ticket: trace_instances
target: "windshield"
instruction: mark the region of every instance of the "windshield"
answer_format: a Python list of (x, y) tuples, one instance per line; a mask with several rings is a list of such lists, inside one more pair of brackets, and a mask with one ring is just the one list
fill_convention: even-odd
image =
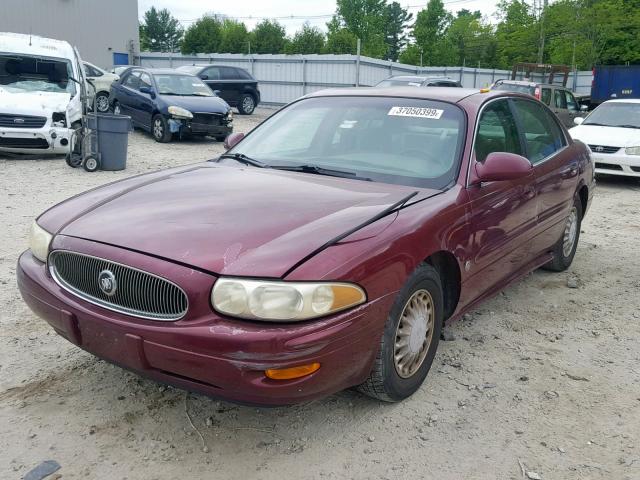
[(533, 96), (535, 92), (535, 86), (506, 83), (500, 83), (492, 88), (492, 90), (508, 91), (520, 93), (528, 94)]
[(198, 96), (204, 96), (209, 97), (214, 95), (211, 89), (198, 78), (191, 75), (169, 74), (155, 74), (154, 78), (158, 88), (158, 93), (161, 95)]
[(244, 155), (272, 167), (291, 167), (303, 165), (352, 172), (354, 176), (381, 182), (429, 188), (443, 188), (454, 182), (459, 168), (462, 142), (465, 130), (464, 113), (456, 106), (442, 102), (418, 99), (381, 97), (324, 97), (301, 100), (275, 114), (259, 126), (229, 153)]
[(422, 85), (423, 80), (419, 79), (389, 79), (379, 82), (375, 87), (382, 87), (403, 86), (416, 86), (418, 87)]
[(71, 79), (73, 75), (72, 65), (69, 60), (8, 54), (0, 55), (0, 87), (12, 92), (50, 92), (75, 94), (75, 84)]
[(614, 102), (610, 103), (604, 103), (599, 106), (590, 114), (586, 118), (582, 125), (599, 125), (615, 127), (640, 128), (640, 104), (634, 103), (623, 103)]

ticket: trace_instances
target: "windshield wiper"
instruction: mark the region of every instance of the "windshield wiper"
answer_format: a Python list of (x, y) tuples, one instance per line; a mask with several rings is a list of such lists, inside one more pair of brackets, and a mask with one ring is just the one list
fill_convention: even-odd
[(350, 178), (367, 181), (372, 181), (371, 178), (357, 176), (357, 173), (350, 171), (326, 168), (310, 164), (305, 164), (303, 165), (294, 165), (290, 166), (284, 165), (272, 165), (271, 168), (278, 170), (290, 171), (307, 173), (344, 178)]
[(620, 125), (614, 125), (614, 127), (625, 128), (640, 129), (640, 126), (628, 124), (622, 124)]
[(271, 168), (268, 164), (252, 158), (242, 153), (225, 153), (220, 156), (218, 160), (228, 158), (235, 160), (240, 163), (261, 168)]
[(613, 127), (612, 125), (602, 124), (603, 123), (589, 122), (583, 122), (582, 126), (583, 125), (598, 126), (602, 126)]

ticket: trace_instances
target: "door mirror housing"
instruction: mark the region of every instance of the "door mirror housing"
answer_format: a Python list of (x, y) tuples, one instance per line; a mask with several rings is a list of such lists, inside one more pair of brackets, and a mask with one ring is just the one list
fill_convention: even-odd
[(502, 181), (512, 180), (524, 177), (529, 174), (533, 167), (527, 158), (516, 154), (505, 152), (491, 152), (483, 162), (475, 162), (475, 177), (471, 183), (478, 184), (483, 182)]
[(153, 98), (155, 98), (155, 93), (152, 87), (140, 87), (139, 90), (142, 93), (148, 94)]
[(219, 97), (221, 92), (220, 90), (213, 90), (213, 93), (214, 95)]
[(232, 133), (228, 136), (226, 138), (224, 142), (224, 146), (226, 150), (228, 150), (232, 148), (240, 142), (244, 137), (244, 133), (238, 132), (234, 133)]
[(573, 120), (574, 124), (577, 125), (581, 125), (584, 121), (585, 119), (582, 117), (575, 117)]
[(200, 74), (202, 75), (199, 75), (199, 78), (203, 80), (208, 80), (209, 76), (208, 78), (208, 75), (204, 74)]
[(581, 112), (585, 112), (588, 111), (588, 105), (580, 105), (580, 110)]

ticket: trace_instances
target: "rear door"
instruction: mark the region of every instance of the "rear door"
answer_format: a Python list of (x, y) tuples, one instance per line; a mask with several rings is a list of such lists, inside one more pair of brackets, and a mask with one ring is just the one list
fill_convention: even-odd
[(567, 108), (567, 98), (563, 89), (559, 88), (553, 88), (553, 101), (551, 109), (557, 116), (564, 125), (570, 125), (569, 121), (573, 122), (569, 117), (569, 112)]
[[(577, 188), (578, 168), (578, 158), (554, 116), (545, 108), (537, 102), (517, 98), (513, 102), (518, 118), (520, 130), (525, 144), (525, 155), (533, 165), (537, 202), (536, 214), (538, 219), (535, 238), (532, 242), (533, 255), (538, 255), (551, 247), (560, 237)], [(556, 92), (565, 93), (560, 88)]]
[[(470, 271), (475, 272), (468, 280), (468, 290), (477, 292), (479, 296), (505, 281), (521, 270), (530, 261), (528, 241), (534, 233), (536, 222), (535, 178), (532, 173), (523, 178), (509, 181), (486, 182), (468, 187), (471, 209), (470, 227), (472, 231), (473, 253), (473, 264)], [(524, 151), (516, 120), (509, 101), (504, 98), (489, 102), (481, 111), (476, 134), (471, 168), (475, 168), (475, 162), (483, 162), (491, 152), (507, 152), (523, 155)]]
[(243, 92), (243, 82), (236, 68), (231, 67), (221, 67), (221, 79), (224, 86), (223, 89), (223, 94), (222, 98), (231, 105), (237, 105)]

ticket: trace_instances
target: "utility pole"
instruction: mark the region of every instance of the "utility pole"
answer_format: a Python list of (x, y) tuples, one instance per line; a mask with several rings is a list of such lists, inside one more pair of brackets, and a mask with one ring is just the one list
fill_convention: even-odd
[(538, 63), (541, 64), (543, 63), (544, 54), (545, 36), (544, 30), (545, 14), (548, 4), (548, 0), (544, 0), (541, 11), (540, 16), (540, 37), (538, 57)]

